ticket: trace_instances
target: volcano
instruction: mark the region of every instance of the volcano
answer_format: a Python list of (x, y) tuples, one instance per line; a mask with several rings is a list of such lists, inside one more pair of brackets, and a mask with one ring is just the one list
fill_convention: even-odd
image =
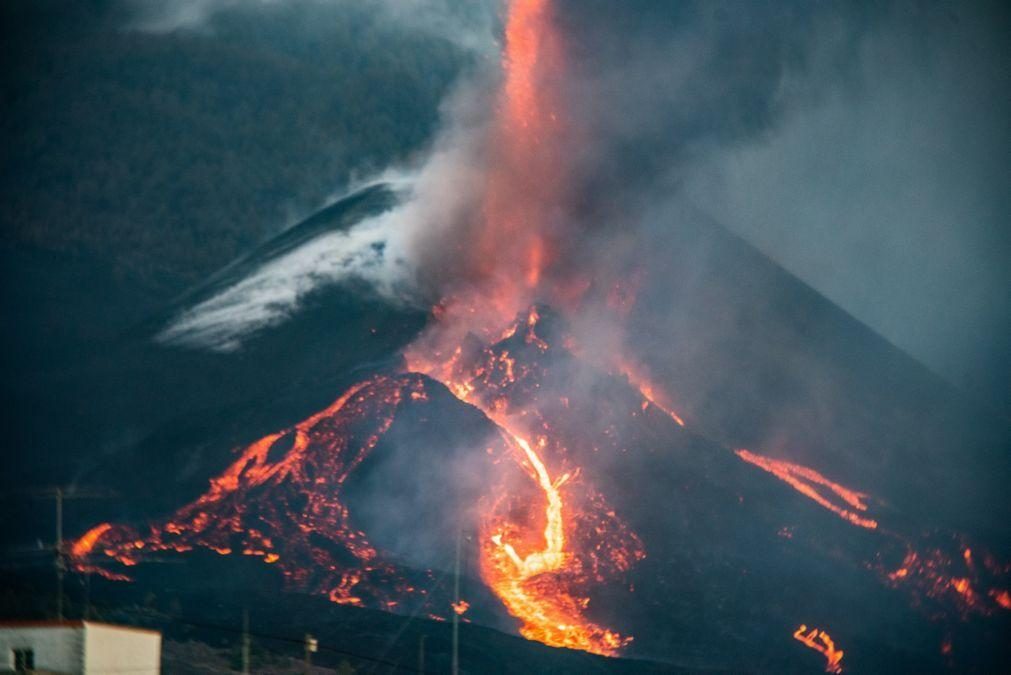
[[(167, 309), (121, 344), (132, 386), (152, 390), (145, 438), (106, 463), (108, 480), (131, 494), (130, 507), (90, 523), (67, 553), (76, 571), (116, 584), (143, 583), (167, 560), (194, 567), (191, 583), (200, 584), (208, 558), (235, 583), (251, 569), (279, 595), (308, 594), (335, 607), (472, 622), (554, 647), (693, 670), (854, 672), (996, 670), (1007, 663), (1011, 581), (1006, 420), (993, 416), (715, 223), (690, 212), (667, 214), (669, 257), (608, 266), (584, 255), (583, 202), (594, 202), (571, 160), (586, 134), (564, 105), (568, 52), (547, 0), (518, 0), (509, 6), (500, 86), (478, 155), (482, 183), (464, 218), (441, 231), (391, 231), (379, 223), (406, 225), (416, 195), (380, 184), (352, 194), (258, 249)], [(436, 294), (400, 297), (395, 277), (413, 237), (426, 239), (415, 280)], [(444, 583), (451, 568), (459, 591)]]

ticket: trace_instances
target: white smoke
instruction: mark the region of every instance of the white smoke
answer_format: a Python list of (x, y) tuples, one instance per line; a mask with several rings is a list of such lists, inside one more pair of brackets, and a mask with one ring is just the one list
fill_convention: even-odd
[(387, 213), (363, 221), (348, 231), (325, 233), (290, 252), (263, 265), (252, 274), (208, 299), (182, 312), (157, 338), (163, 342), (193, 347), (201, 347), (219, 351), (231, 351), (240, 347), (243, 338), (257, 331), (280, 323), (297, 311), (301, 302), (313, 291), (322, 286), (357, 278), (368, 282), (387, 295), (394, 295), (393, 286), (400, 275), (398, 262), (387, 255), (391, 224)]
[(468, 52), (489, 55), (497, 51), (497, 0), (474, 0), (463, 3), (453, 0), (155, 0), (125, 0), (133, 17), (128, 27), (132, 30), (160, 34), (181, 31), (199, 31), (209, 29), (216, 15), (232, 11), (245, 11), (299, 3), (311, 11), (314, 5), (321, 9), (340, 9), (344, 7), (367, 11), (379, 21), (408, 31), (441, 38)]

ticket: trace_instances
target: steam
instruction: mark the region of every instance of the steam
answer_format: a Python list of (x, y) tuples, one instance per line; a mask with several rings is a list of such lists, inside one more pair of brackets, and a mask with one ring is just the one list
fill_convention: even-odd
[(389, 216), (381, 215), (366, 220), (347, 232), (333, 232), (319, 236), (286, 255), (265, 264), (252, 274), (208, 299), (184, 311), (157, 336), (160, 341), (191, 347), (201, 347), (224, 352), (240, 348), (243, 337), (283, 322), (298, 310), (306, 297), (323, 286), (358, 279), (370, 284), (379, 292), (393, 296), (399, 280), (403, 275), (402, 260), (389, 253), (391, 237)]
[(324, 20), (335, 20), (334, 10), (352, 9), (357, 12), (367, 13), (377, 21), (405, 30), (438, 37), (470, 52), (489, 55), (496, 50), (494, 34), (497, 21), (496, 11), (497, 3), (491, 0), (461, 3), (452, 0), (167, 0), (156, 2), (145, 0), (124, 0), (133, 18), (128, 26), (133, 30), (149, 33), (169, 33), (179, 31), (213, 31), (214, 20), (220, 15), (238, 11), (268, 11), (273, 8), (288, 6), (299, 6), (310, 12), (318, 13)]

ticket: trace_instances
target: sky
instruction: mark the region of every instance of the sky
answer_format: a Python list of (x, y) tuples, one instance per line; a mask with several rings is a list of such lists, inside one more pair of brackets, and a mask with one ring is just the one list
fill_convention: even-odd
[(897, 9), (863, 38), (854, 53), (853, 81), (834, 84), (821, 100), (798, 107), (766, 134), (718, 151), (690, 181), (694, 199), (717, 219), (869, 326), (955, 383), (1008, 406), (1011, 377), (1009, 234), (1009, 96), (1006, 40), (1007, 16), (962, 6), (929, 16), (926, 25), (908, 29), (903, 11)]

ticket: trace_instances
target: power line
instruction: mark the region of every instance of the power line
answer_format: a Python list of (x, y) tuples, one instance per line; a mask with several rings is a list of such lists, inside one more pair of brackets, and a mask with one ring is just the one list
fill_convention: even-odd
[(53, 546), (41, 550), (51, 550), (55, 554), (53, 560), (57, 586), (56, 597), (56, 619), (62, 621), (64, 617), (64, 581), (68, 568), (63, 533), (64, 501), (70, 499), (97, 499), (114, 497), (117, 493), (106, 488), (75, 485), (66, 486), (62, 485), (9, 490), (3, 497), (14, 498), (22, 497), (40, 499), (53, 499), (55, 504), (55, 541)]
[[(227, 633), (247, 635), (251, 638), (257, 638), (301, 646), (305, 644), (304, 638), (296, 638), (270, 633), (249, 631), (245, 632), (240, 628), (217, 624), (195, 621), (180, 615), (176, 615), (163, 612), (156, 612), (159, 616), (168, 618), (176, 623), (197, 628), (209, 629)], [(318, 651), (338, 654), (382, 665), (409, 672), (425, 674), (431, 672), (420, 670), (412, 666), (343, 649), (318, 642)]]

